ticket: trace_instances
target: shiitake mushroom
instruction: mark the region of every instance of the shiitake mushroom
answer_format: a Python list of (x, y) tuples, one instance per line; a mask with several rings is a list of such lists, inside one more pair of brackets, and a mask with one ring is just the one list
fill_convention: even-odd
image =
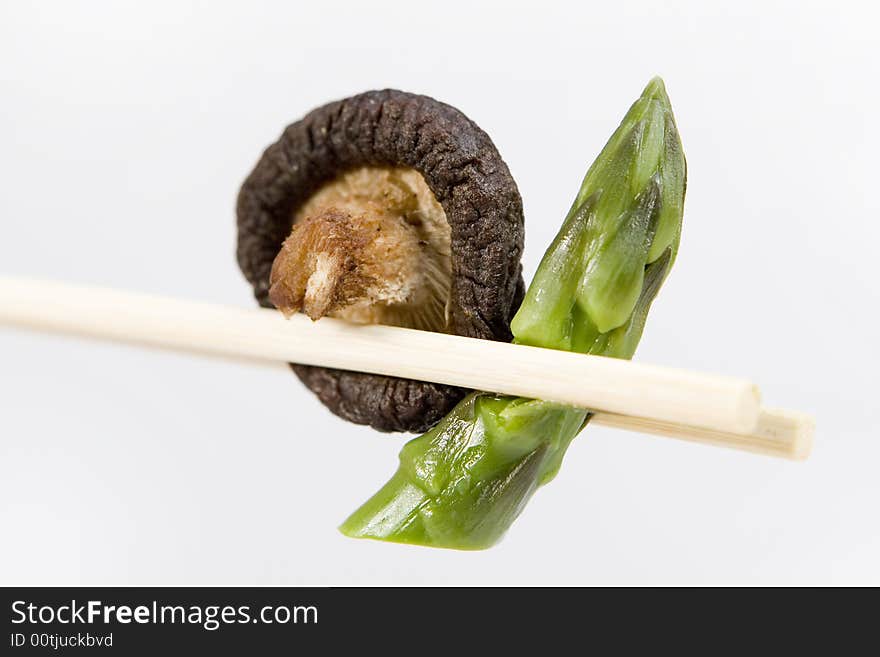
[[(322, 106), (286, 128), (278, 141), (268, 147), (242, 186), (238, 199), (238, 261), (261, 306), (276, 307), (288, 314), (302, 310), (314, 319), (327, 315), (354, 321), (397, 325), (493, 340), (510, 341), (509, 321), (521, 302), (524, 289), (520, 261), (523, 245), (523, 204), (514, 180), (489, 137), (459, 110), (428, 97), (394, 90), (368, 92)], [(423, 432), (435, 424), (467, 393), (460, 388), (377, 375), (293, 364), (294, 371), (331, 411), (346, 419), (384, 431)]]

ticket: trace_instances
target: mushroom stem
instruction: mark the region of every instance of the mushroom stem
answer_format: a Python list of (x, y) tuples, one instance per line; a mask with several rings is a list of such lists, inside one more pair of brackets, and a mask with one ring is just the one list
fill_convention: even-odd
[(377, 282), (368, 274), (369, 257), (365, 249), (371, 242), (366, 220), (331, 207), (318, 214), (296, 223), (275, 260), (271, 271), (269, 297), (272, 303), (287, 316), (303, 310), (311, 319), (315, 320), (367, 297), (368, 291)]
[(339, 290), (343, 287), (346, 274), (343, 256), (330, 254), (323, 252), (316, 255), (314, 262), (314, 269), (306, 284), (303, 302), (303, 310), (311, 319), (315, 320), (325, 315), (339, 305)]
[(450, 288), (449, 227), (442, 209), (418, 173), (409, 169), (363, 168), (343, 175), (327, 184), (295, 213), (291, 231), (274, 260), (270, 276), (269, 300), (287, 316), (302, 311), (314, 320), (328, 315), (360, 323), (379, 323), (442, 331), (446, 328), (445, 310)]

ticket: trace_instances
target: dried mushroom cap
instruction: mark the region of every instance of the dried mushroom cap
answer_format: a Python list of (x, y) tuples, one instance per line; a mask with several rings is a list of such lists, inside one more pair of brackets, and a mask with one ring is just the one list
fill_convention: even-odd
[[(290, 313), (302, 310), (314, 318), (329, 314), (359, 321), (410, 326), (485, 339), (510, 340), (509, 322), (522, 298), (521, 256), (523, 241), (522, 203), (514, 180), (488, 136), (458, 110), (430, 98), (392, 90), (368, 92), (320, 107), (289, 127), (266, 151), (242, 186), (238, 200), (238, 262), (261, 305)], [(461, 389), (432, 383), (293, 364), (296, 374), (333, 412), (346, 419), (385, 431), (425, 431), (442, 418), (466, 393)]]

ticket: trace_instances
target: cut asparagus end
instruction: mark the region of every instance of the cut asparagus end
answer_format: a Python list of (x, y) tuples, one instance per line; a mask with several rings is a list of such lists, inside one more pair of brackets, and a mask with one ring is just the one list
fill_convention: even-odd
[(536, 409), (525, 408), (504, 413), (516, 399), (485, 396), (471, 393), (433, 430), (407, 444), (402, 453), (398, 471), (375, 495), (349, 517), (339, 528), (342, 533), (351, 537), (463, 550), (486, 549), (500, 539), (541, 481), (541, 476), (551, 445), (542, 439), (551, 416)]

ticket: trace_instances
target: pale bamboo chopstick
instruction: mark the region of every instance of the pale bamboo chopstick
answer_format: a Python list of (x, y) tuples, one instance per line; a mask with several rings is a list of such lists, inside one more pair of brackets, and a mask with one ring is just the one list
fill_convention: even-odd
[(355, 325), (328, 317), (313, 323), (301, 314), (286, 321), (278, 312), (264, 309), (243, 309), (56, 282), (0, 277), (0, 323), (219, 355), (296, 362), (420, 379), (501, 393), (549, 400), (611, 413), (604, 423), (647, 431), (719, 444), (718, 434), (753, 437), (761, 428), (758, 424), (760, 405), (757, 387), (745, 380), (697, 374), (632, 362), (377, 325)]
[(741, 434), (704, 429), (615, 414), (597, 413), (590, 422), (602, 426), (670, 438), (798, 461), (808, 459), (812, 449), (815, 430), (814, 418), (806, 414), (786, 409), (762, 408), (755, 428), (750, 432)]

